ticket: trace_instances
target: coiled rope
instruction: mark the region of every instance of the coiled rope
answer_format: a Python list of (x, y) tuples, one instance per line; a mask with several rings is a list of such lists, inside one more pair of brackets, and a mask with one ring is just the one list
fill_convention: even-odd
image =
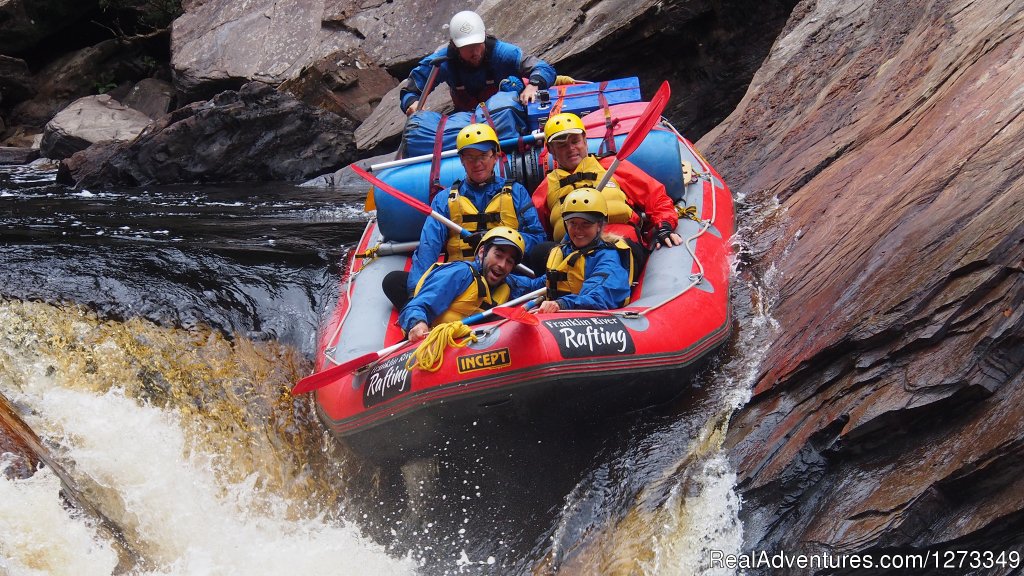
[(446, 322), (434, 327), (412, 355), (408, 359), (405, 366), (408, 371), (416, 367), (429, 372), (435, 372), (439, 370), (442, 364), (445, 350), (449, 347), (460, 348), (477, 341), (477, 337), (471, 328), (460, 321)]

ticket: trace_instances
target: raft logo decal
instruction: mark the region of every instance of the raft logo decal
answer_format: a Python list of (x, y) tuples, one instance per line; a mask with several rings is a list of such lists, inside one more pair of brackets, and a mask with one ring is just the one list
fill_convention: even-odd
[(405, 369), (406, 361), (414, 352), (414, 350), (381, 362), (370, 371), (366, 379), (363, 389), (363, 401), (364, 407), (370, 407), (393, 398), (408, 391), (411, 384), (411, 372)]
[(479, 370), (503, 368), (511, 365), (510, 352), (508, 348), (504, 348), (496, 350), (457, 357), (458, 367), (458, 373), (465, 373)]
[(635, 345), (629, 332), (618, 317), (592, 317), (590, 318), (572, 318), (560, 320), (546, 320), (542, 322), (555, 338), (563, 358), (574, 358), (598, 356), (635, 354)]

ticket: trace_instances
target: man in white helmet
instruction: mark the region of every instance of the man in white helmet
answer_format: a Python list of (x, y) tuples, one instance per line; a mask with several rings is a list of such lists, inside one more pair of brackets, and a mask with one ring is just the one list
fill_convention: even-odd
[[(419, 110), (421, 97), (429, 82), (431, 88), (445, 81), (448, 85), (456, 111), (470, 111), (496, 93), (505, 80), (504, 88), (519, 91), (519, 99), (524, 106), (534, 100), (539, 89), (545, 89), (554, 83), (556, 75), (554, 68), (544, 61), (532, 56), (525, 56), (519, 47), (486, 35), (484, 23), (477, 13), (470, 11), (463, 11), (454, 15), (449, 25), (450, 43), (433, 54), (423, 59), (404, 83), (400, 95), (400, 107), (408, 116)], [(527, 78), (526, 83), (522, 86), (522, 78)], [(431, 77), (436, 66), (436, 73)]]

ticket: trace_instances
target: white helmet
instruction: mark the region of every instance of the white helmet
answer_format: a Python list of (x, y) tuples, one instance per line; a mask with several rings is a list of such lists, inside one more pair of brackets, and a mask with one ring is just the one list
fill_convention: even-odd
[(457, 48), (472, 44), (484, 43), (485, 39), (485, 27), (482, 18), (474, 12), (470, 11), (462, 11), (455, 14), (452, 18), (449, 25), (449, 29), (451, 40)]

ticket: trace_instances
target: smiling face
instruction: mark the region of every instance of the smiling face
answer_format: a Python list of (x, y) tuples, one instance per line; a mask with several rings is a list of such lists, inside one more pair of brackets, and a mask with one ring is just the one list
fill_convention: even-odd
[(485, 280), (492, 288), (498, 286), (514, 268), (519, 255), (518, 250), (512, 246), (496, 244), (487, 244), (480, 247), (482, 254), (483, 263), (481, 267)]
[(566, 171), (573, 172), (580, 163), (588, 154), (587, 142), (584, 134), (569, 134), (569, 135), (548, 143), (549, 150), (556, 161), (559, 167)]
[(497, 157), (493, 150), (488, 152), (472, 149), (465, 149), (460, 154), (460, 158), (467, 175), (469, 182), (477, 185), (482, 184), (490, 180), (493, 175)]
[(600, 222), (593, 222), (584, 218), (578, 217), (571, 217), (564, 220), (566, 226), (566, 230), (570, 240), (576, 248), (582, 248), (592, 243), (600, 233), (602, 227)]

